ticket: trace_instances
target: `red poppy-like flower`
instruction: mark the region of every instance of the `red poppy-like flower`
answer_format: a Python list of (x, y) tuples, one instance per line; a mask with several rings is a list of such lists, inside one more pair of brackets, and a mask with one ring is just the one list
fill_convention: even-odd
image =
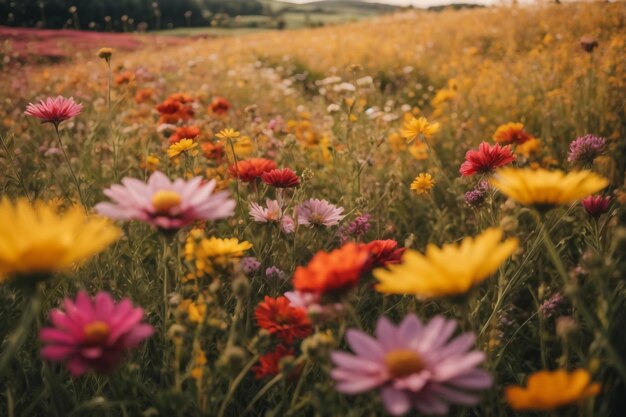
[(231, 107), (229, 101), (222, 97), (218, 96), (214, 97), (208, 108), (210, 112), (218, 115), (222, 115), (228, 112)]
[(224, 156), (224, 145), (220, 143), (204, 142), (200, 144), (203, 154), (206, 159), (215, 160), (218, 162), (220, 162)]
[[(255, 379), (260, 380), (269, 377), (273, 377), (279, 374), (280, 370), (279, 366), (282, 358), (289, 357), (295, 357), (295, 353), (292, 348), (288, 348), (283, 345), (277, 345), (274, 351), (269, 352), (259, 358), (259, 365), (254, 366), (252, 370), (255, 374)], [(297, 378), (298, 377), (302, 367), (297, 367), (288, 378), (289, 379)]]
[(265, 172), (261, 177), (264, 183), (277, 188), (290, 188), (297, 187), (300, 183), (300, 179), (292, 169), (288, 168), (284, 168), (282, 169), (274, 169), (270, 171)]
[(598, 195), (594, 196), (593, 195), (585, 198), (581, 200), (581, 203), (586, 212), (592, 217), (597, 218), (604, 214), (608, 212), (611, 202), (611, 197)]
[(200, 132), (200, 128), (196, 126), (182, 126), (177, 128), (176, 128), (175, 132), (169, 137), (168, 142), (170, 145), (178, 142), (183, 139), (195, 139), (199, 136)]
[(135, 74), (134, 72), (129, 70), (122, 73), (116, 76), (114, 80), (114, 83), (119, 86), (121, 85), (128, 84), (135, 80)]
[(232, 176), (239, 179), (244, 182), (249, 182), (261, 177), (266, 172), (276, 169), (276, 164), (274, 161), (263, 158), (254, 158), (247, 160), (239, 161), (229, 167), (229, 171)]
[(493, 135), (493, 139), (498, 143), (506, 145), (509, 144), (515, 144), (519, 145), (524, 143), (532, 138), (532, 136), (524, 130), (524, 125), (520, 123), (506, 123), (506, 124), (499, 126)]
[(292, 344), (295, 340), (304, 338), (311, 334), (313, 330), (305, 308), (292, 306), (287, 298), (283, 296), (273, 298), (266, 296), (263, 302), (260, 302), (255, 309), (254, 316), (258, 326), (269, 331), (271, 334), (276, 336), (288, 344)]
[(491, 147), (487, 142), (483, 142), (479, 145), (478, 150), (468, 150), (465, 157), (465, 161), (461, 166), (459, 171), (464, 176), (470, 176), (479, 173), (487, 173), (491, 172), (497, 168), (508, 164), (514, 161), (517, 158), (512, 154), (510, 146), (501, 147), (498, 143)]
[(49, 97), (45, 100), (41, 100), (38, 104), (29, 103), (26, 108), (25, 113), (26, 115), (40, 119), (44, 123), (52, 123), (57, 125), (61, 122), (74, 117), (81, 113), (82, 109), (82, 105), (75, 102), (72, 97), (68, 98), (61, 96), (54, 97), (56, 98)]
[(293, 283), (295, 290), (302, 292), (308, 292), (324, 294), (339, 294), (356, 286), (363, 272), (367, 269), (370, 259), (370, 252), (361, 245), (354, 243), (348, 243), (340, 248), (329, 252), (320, 251), (315, 254), (306, 267), (299, 266), (294, 273)]
[(177, 101), (183, 104), (186, 104), (191, 103), (195, 101), (192, 97), (186, 94), (182, 93), (174, 93), (167, 97), (168, 100), (172, 100)]
[(192, 108), (188, 103), (193, 102), (192, 98), (184, 94), (177, 93), (170, 96), (157, 106), (156, 108), (160, 115), (159, 123), (169, 123), (173, 124), (183, 120), (188, 120), (195, 115)]
[(152, 99), (154, 95), (154, 89), (150, 88), (142, 88), (144, 89), (139, 89), (136, 93), (134, 98), (136, 103), (139, 104), (143, 103)]
[(398, 247), (398, 243), (394, 240), (389, 239), (385, 240), (375, 240), (362, 245), (370, 254), (370, 267), (383, 267), (389, 264), (395, 264), (400, 263), (402, 256), (406, 249), (407, 248)]

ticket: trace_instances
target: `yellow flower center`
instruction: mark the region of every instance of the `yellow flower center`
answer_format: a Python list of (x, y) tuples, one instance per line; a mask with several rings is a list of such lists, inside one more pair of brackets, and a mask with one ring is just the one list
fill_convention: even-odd
[(182, 200), (179, 194), (173, 191), (167, 190), (162, 190), (155, 193), (152, 198), (152, 204), (155, 210), (159, 213), (166, 213), (173, 208), (179, 205)]
[(108, 337), (110, 333), (110, 327), (107, 323), (100, 321), (94, 321), (94, 322), (87, 324), (84, 328), (85, 339), (87, 343), (95, 345), (103, 343)]
[(395, 378), (405, 377), (412, 374), (417, 373), (423, 370), (425, 366), (420, 356), (414, 351), (407, 349), (400, 349), (389, 352), (385, 357), (384, 361), (391, 376)]

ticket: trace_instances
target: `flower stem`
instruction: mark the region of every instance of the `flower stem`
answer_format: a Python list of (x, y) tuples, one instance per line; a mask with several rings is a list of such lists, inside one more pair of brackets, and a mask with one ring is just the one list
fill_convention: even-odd
[(255, 396), (249, 403), (248, 405), (241, 414), (242, 417), (252, 410), (255, 403), (261, 398), (275, 385), (283, 379), (283, 374), (278, 374), (264, 385)]
[(23, 178), (19, 171), (18, 171), (12, 154), (9, 150), (1, 134), (0, 136), (0, 142), (5, 151), (10, 164), (16, 178), (19, 184), (23, 191), (26, 198), (31, 202), (32, 202), (31, 198), (23, 180)]
[(251, 359), (244, 367), (237, 376), (232, 382), (230, 386), (226, 396), (223, 401), (218, 414), (218, 417), (224, 417), (226, 409), (228, 404), (232, 398), (236, 389), (250, 369), (258, 360), (260, 355), (256, 353)]
[(85, 206), (85, 201), (81, 190), (80, 183), (72, 167), (72, 165), (68, 155), (64, 147), (58, 127), (58, 123), (54, 124), (56, 135), (58, 140), (59, 146), (63, 154), (69, 169), (71, 175), (76, 187), (82, 205)]

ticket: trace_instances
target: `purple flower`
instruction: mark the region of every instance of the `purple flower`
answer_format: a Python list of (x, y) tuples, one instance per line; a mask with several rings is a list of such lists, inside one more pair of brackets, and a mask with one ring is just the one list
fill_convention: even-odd
[(261, 264), (255, 257), (243, 257), (241, 260), (241, 265), (242, 269), (245, 274), (249, 274), (255, 272), (260, 268)]
[(265, 274), (268, 279), (279, 279), (284, 280), (288, 277), (286, 273), (275, 266), (271, 266), (266, 269)]
[(305, 201), (297, 207), (298, 224), (303, 225), (323, 225), (328, 227), (339, 224), (337, 223), (344, 217), (340, 215), (345, 211), (342, 207), (337, 207), (325, 200), (314, 199), (310, 199)]
[(353, 239), (357, 239), (365, 235), (370, 228), (370, 215), (366, 213), (356, 218), (356, 219), (348, 225), (343, 226), (340, 231), (340, 239), (342, 243), (346, 242)]
[(568, 161), (574, 163), (587, 164), (591, 164), (595, 158), (606, 152), (606, 141), (604, 138), (592, 135), (586, 135), (576, 139), (570, 143), (568, 157)]
[(554, 293), (550, 298), (543, 302), (539, 309), (540, 312), (544, 318), (548, 318), (552, 316), (557, 308), (564, 303), (564, 297), (559, 293)]
[(331, 358), (336, 367), (330, 373), (336, 384), (336, 390), (348, 394), (356, 394), (380, 387), (385, 408), (391, 415), (403, 415), (413, 408), (424, 414), (447, 414), (450, 403), (474, 406), (480, 399), (475, 392), (492, 386), (492, 378), (488, 373), (476, 367), (485, 360), (486, 355), (482, 351), (471, 350), (476, 336), (470, 332), (450, 339), (458, 323), (438, 315), (424, 325), (415, 315), (410, 314), (396, 327), (384, 316), (378, 320), (375, 338), (355, 329), (349, 329), (346, 333), (347, 342), (355, 354), (337, 351), (332, 353)]
[(481, 181), (474, 190), (464, 193), (464, 199), (467, 205), (471, 207), (477, 207), (481, 205), (485, 200), (487, 196), (489, 188), (489, 185), (487, 181)]
[(289, 215), (284, 215), (281, 220), (281, 229), (284, 233), (289, 234), (294, 232), (295, 230), (295, 223), (292, 217), (288, 216)]
[(282, 215), (282, 210), (278, 202), (279, 201), (267, 199), (266, 201), (267, 209), (254, 202), (250, 203), (249, 215), (255, 222), (264, 223), (280, 222)]
[(127, 177), (122, 180), (122, 185), (113, 185), (103, 193), (112, 199), (114, 203), (104, 202), (97, 204), (95, 208), (98, 213), (113, 219), (126, 220), (139, 220), (145, 222), (161, 229), (178, 229), (192, 224), (197, 220), (214, 220), (226, 218), (232, 216), (236, 205), (235, 201), (231, 199), (228, 191), (213, 192), (216, 185), (215, 179), (204, 184), (202, 177), (196, 177), (188, 181), (181, 179), (170, 181), (165, 174), (159, 171), (155, 171), (148, 180), (147, 184), (137, 179)]

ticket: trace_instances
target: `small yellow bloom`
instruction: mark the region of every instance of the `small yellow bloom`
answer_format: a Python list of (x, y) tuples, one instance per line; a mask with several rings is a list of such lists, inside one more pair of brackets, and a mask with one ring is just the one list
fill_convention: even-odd
[(428, 159), (428, 145), (424, 143), (419, 141), (416, 141), (408, 147), (408, 152), (417, 160), (424, 160)]
[(531, 138), (522, 144), (517, 146), (515, 150), (515, 153), (519, 154), (527, 158), (534, 154), (540, 153), (541, 146), (541, 142), (536, 138)]
[(185, 246), (185, 256), (186, 260), (195, 266), (196, 274), (199, 278), (206, 274), (210, 274), (214, 271), (215, 267), (225, 266), (233, 259), (242, 257), (248, 249), (252, 248), (252, 244), (246, 241), (241, 242), (236, 238), (228, 238), (224, 239), (215, 237), (205, 238), (200, 230), (193, 230), (187, 239)]
[[(233, 144), (233, 147), (237, 158), (245, 158), (253, 152), (254, 148), (254, 144), (249, 136), (243, 136)], [(230, 146), (226, 147), (226, 152), (229, 158), (233, 159), (233, 154), (232, 150)]]
[(68, 270), (75, 265), (87, 260), (103, 250), (111, 243), (120, 237), (121, 231), (107, 219), (95, 216), (87, 216), (81, 207), (72, 207), (60, 214), (55, 206), (48, 203), (38, 202), (32, 205), (26, 200), (22, 199), (14, 203), (4, 198), (0, 203), (0, 284), (11, 278), (23, 276), (47, 276), (58, 271)]
[(111, 58), (114, 50), (112, 48), (104, 47), (98, 50), (97, 56), (102, 59), (106, 60), (108, 62)]
[(175, 158), (182, 154), (190, 151), (199, 145), (192, 139), (183, 139), (173, 144), (168, 148), (167, 153), (170, 158)]
[(501, 243), (503, 232), (500, 228), (490, 228), (474, 238), (470, 237), (464, 238), (460, 244), (445, 244), (440, 248), (432, 244), (428, 245), (425, 254), (409, 249), (404, 253), (401, 264), (391, 265), (386, 268), (375, 269), (373, 273), (379, 282), (376, 288), (378, 292), (397, 294), (412, 294), (422, 298), (431, 298), (463, 294), (492, 275), (500, 266), (518, 248), (518, 239), (510, 238)]
[(160, 159), (157, 157), (153, 155), (148, 155), (140, 164), (141, 168), (146, 170), (152, 172), (158, 169), (160, 165)]
[(233, 141), (240, 137), (240, 132), (237, 131), (231, 128), (227, 128), (220, 131), (216, 134), (216, 137), (225, 140), (233, 140)]
[(426, 140), (438, 132), (440, 125), (439, 123), (429, 123), (427, 119), (423, 117), (418, 118), (413, 117), (404, 123), (401, 130), (401, 134), (407, 141), (408, 144), (420, 136)]
[(609, 181), (603, 177), (588, 170), (565, 173), (559, 170), (550, 171), (543, 169), (531, 170), (533, 169), (501, 168), (489, 182), (506, 195), (519, 203), (530, 206), (535, 206), (543, 208), (554, 206), (570, 204), (574, 202), (597, 192), (608, 186)]
[(414, 180), (411, 184), (410, 189), (415, 191), (419, 195), (428, 194), (434, 186), (435, 182), (430, 174), (426, 173), (420, 173)]
[(584, 369), (578, 369), (570, 372), (560, 369), (555, 371), (542, 370), (534, 373), (528, 377), (527, 387), (515, 386), (510, 386), (505, 389), (506, 400), (514, 410), (534, 410), (549, 411), (567, 405), (576, 403), (599, 394), (601, 387), (599, 383), (591, 383), (591, 377), (588, 371)]

